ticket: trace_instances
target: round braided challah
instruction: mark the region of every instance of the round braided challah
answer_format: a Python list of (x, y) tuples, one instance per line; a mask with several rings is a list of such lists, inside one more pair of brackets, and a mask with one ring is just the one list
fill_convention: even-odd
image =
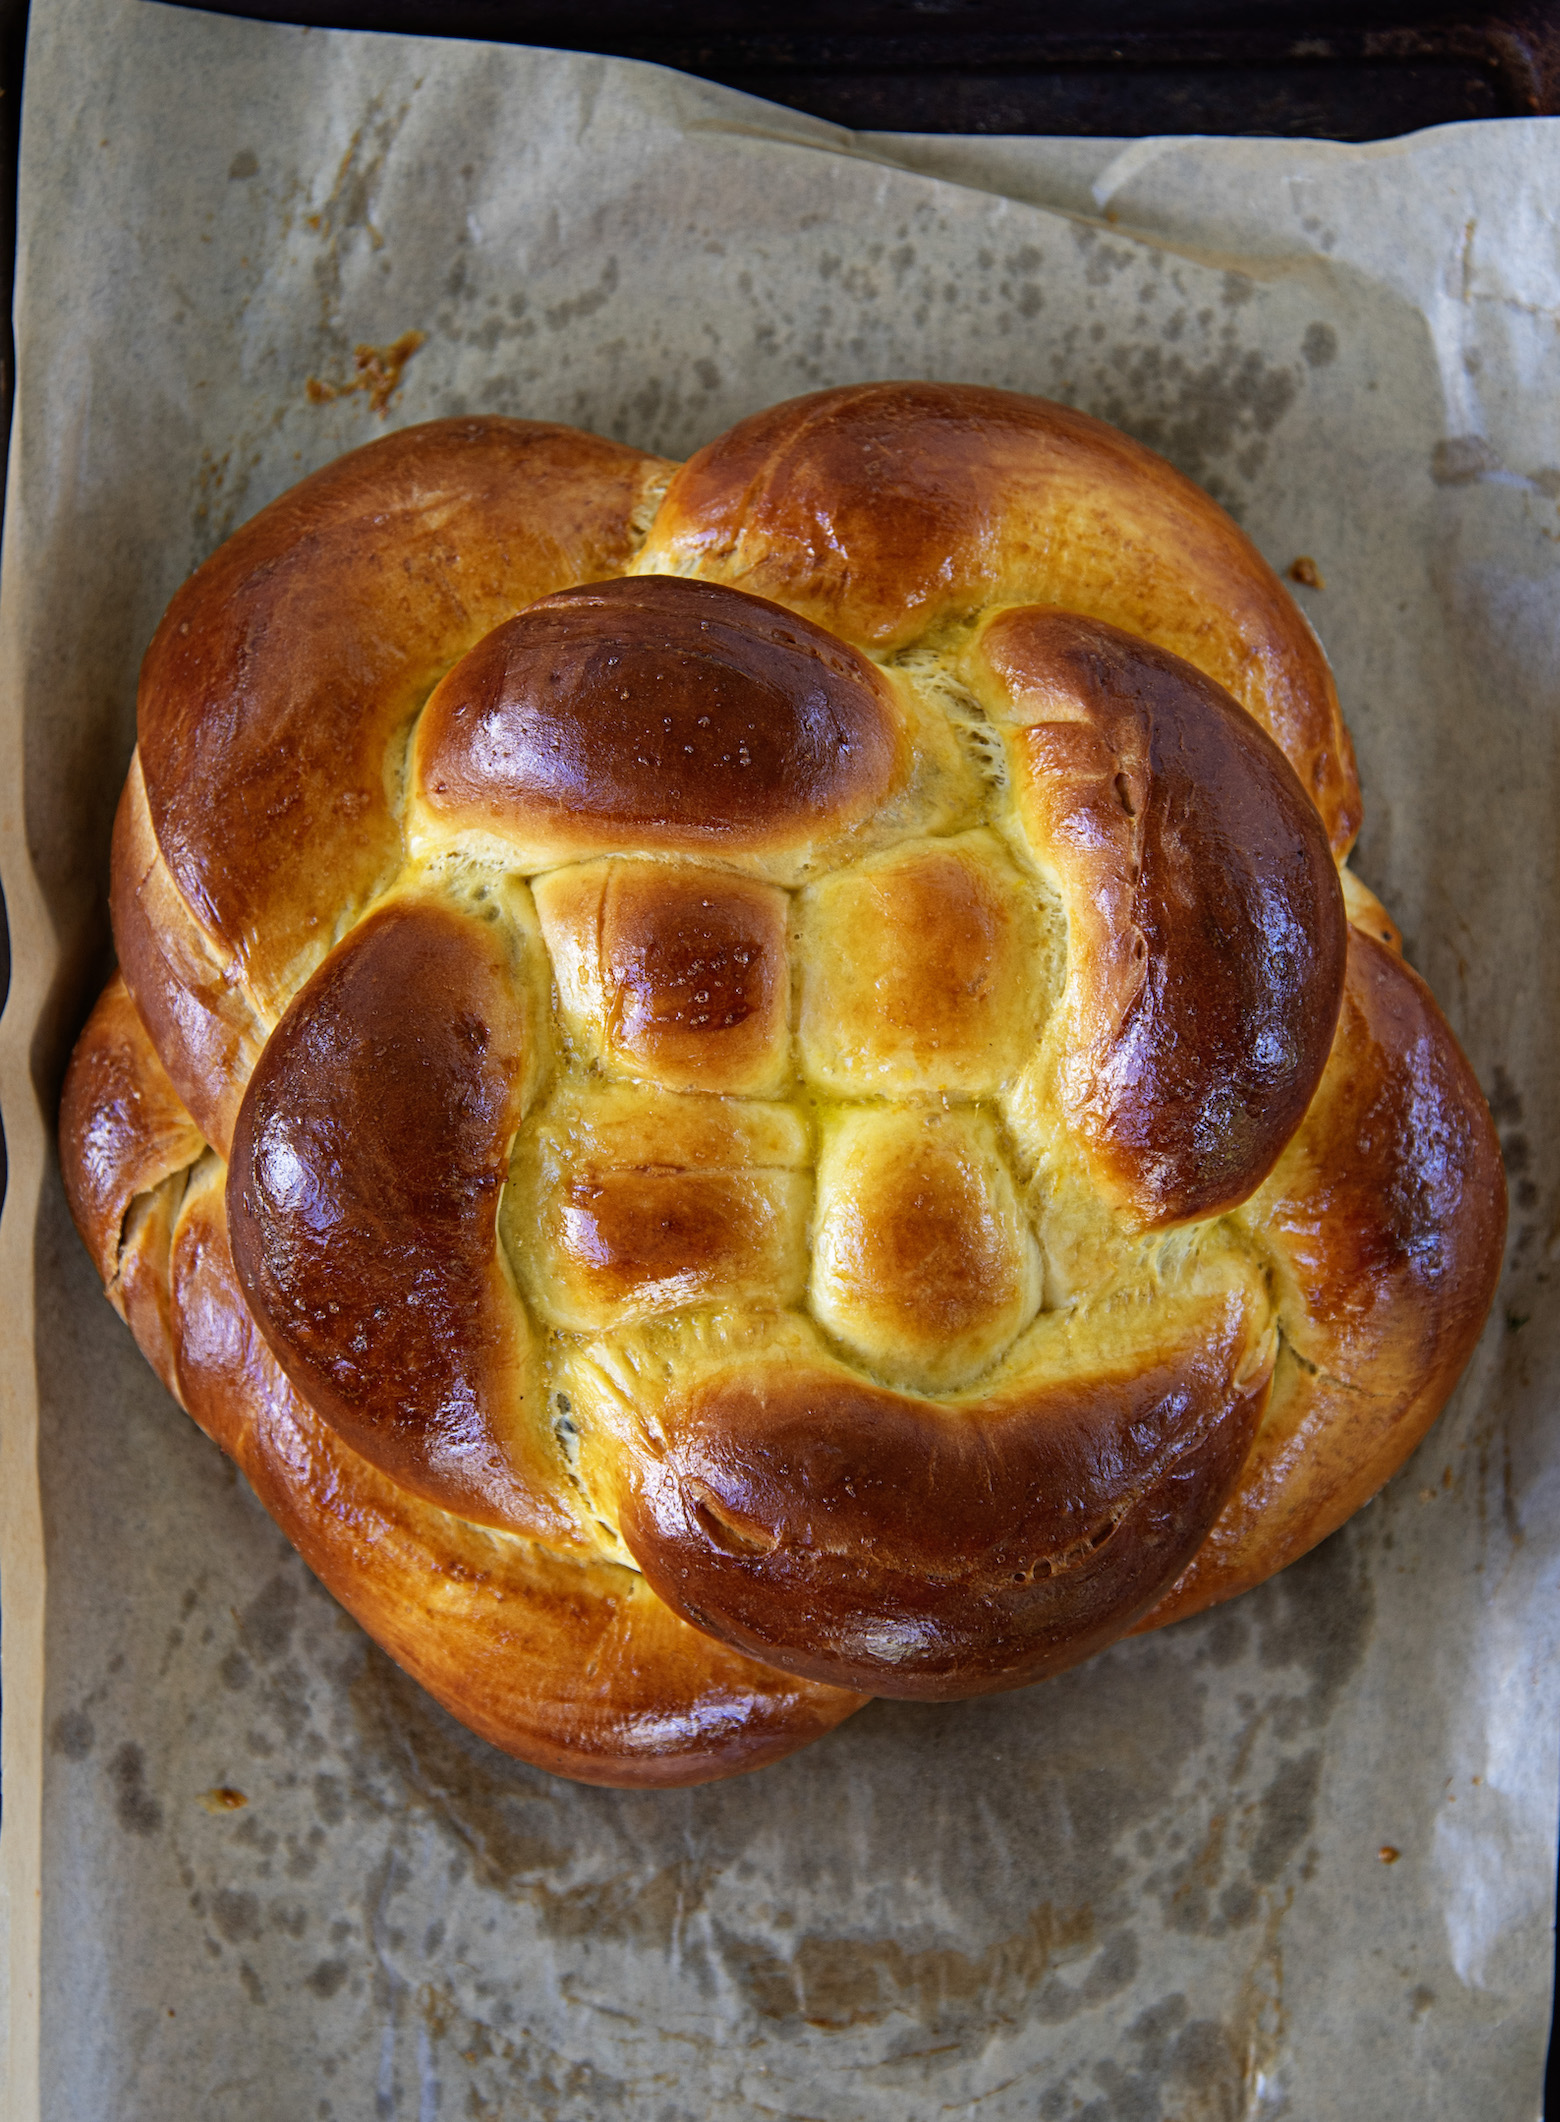
[(680, 467), (574, 431), (500, 420), (435, 422), (359, 449), (259, 513), (179, 591), (148, 653), (112, 868), (118, 977), (85, 1030), (67, 1082), (60, 1137), (74, 1212), (110, 1292), (152, 1360), (346, 1607), (459, 1717), (526, 1759), (605, 1783), (687, 1783), (761, 1764), (822, 1733), (872, 1693), (942, 1698), (1020, 1685), (1261, 1580), (1343, 1522), (1417, 1442), (1458, 1377), (1491, 1300), (1505, 1225), (1499, 1153), (1472, 1073), (1376, 902), (1341, 867), (1359, 820), (1352, 758), (1322, 651), (1271, 571), (1220, 509), (1148, 450), (1064, 407), (976, 388), (892, 384), (822, 392), (748, 419)]

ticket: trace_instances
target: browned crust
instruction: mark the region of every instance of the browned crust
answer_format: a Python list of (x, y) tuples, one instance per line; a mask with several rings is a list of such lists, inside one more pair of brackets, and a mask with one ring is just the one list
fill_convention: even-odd
[(170, 1080), (207, 1140), (226, 1156), (244, 1087), (264, 1044), (266, 1028), (218, 949), (201, 930), (168, 871), (155, 841), (138, 752), (133, 758), (114, 826), (110, 910), (122, 974), (166, 1064)]
[[(561, 1775), (605, 1786), (658, 1788), (696, 1784), (761, 1767), (820, 1737), (861, 1706), (863, 1696), (795, 1679), (755, 1663), (681, 1623), (633, 1572), (598, 1560), (574, 1560), (527, 1540), (490, 1532), (414, 1497), (350, 1450), (287, 1383), (242, 1299), (227, 1241), (222, 1165), (214, 1157), (198, 1167), (187, 1189), (183, 1170), (163, 1172), (169, 1156), (203, 1148), (119, 982), (114, 982), (90, 1021), (73, 1062), (60, 1134), (68, 1190), (88, 1247), (115, 1271), (109, 1288), (139, 1287), (149, 1301), (126, 1311), (139, 1344), (195, 1419), (239, 1464), (267, 1509), (323, 1583), (393, 1657), (452, 1713), (499, 1748)], [(121, 1250), (111, 1256), (112, 1204), (142, 1181), (158, 1190), (136, 1195)], [(179, 1187), (178, 1218), (141, 1213)]]
[(622, 858), (573, 866), (536, 881), (535, 903), (563, 1000), (563, 1017), (585, 1052), (611, 1069), (673, 1089), (731, 1093), (774, 1092), (789, 1076), (788, 900), (777, 887), (706, 867)]
[(1304, 1123), (1266, 1186), (1240, 1214), (1254, 1241), (1273, 1259), (1282, 1345), (1271, 1403), (1236, 1489), (1184, 1576), (1141, 1626), (1160, 1626), (1246, 1590), (1307, 1552), (1367, 1501), (1417, 1447), (1452, 1392), (1479, 1338), (1500, 1275), (1507, 1202), (1498, 1141), (1478, 1083), (1427, 986), (1387, 946), (1351, 928), (1345, 1000), (1329, 1068)]
[(1250, 1364), (1250, 1330), (1240, 1296), (1202, 1307), (1184, 1341), (1065, 1382), (1047, 1381), (981, 1403), (951, 1406), (875, 1388), (841, 1367), (733, 1369), (664, 1409), (635, 1452), (622, 1512), (622, 1534), (656, 1592), (691, 1622), (785, 1669), (887, 1695), (940, 1700), (1020, 1686), (1074, 1664), (1116, 1638), (1184, 1569), (1238, 1473), (1267, 1397), (1269, 1366)]
[(1001, 612), (983, 631), (970, 659), (995, 686), (1008, 718), (1019, 815), (1038, 856), (1059, 882), (1070, 919), (1070, 967), (1060, 1034), (1061, 1109), (1089, 1147), (1101, 1179), (1146, 1227), (1209, 1218), (1245, 1200), (1271, 1169), (1309, 1106), (1330, 1052), (1343, 988), (1346, 921), (1338, 877), (1319, 818), (1281, 752), (1223, 690), (1181, 659), (1098, 622), (1065, 612), (1024, 608)]
[(106, 986), (78, 1039), (64, 1080), (59, 1119), (59, 1146), (67, 1199), (77, 1228), (112, 1299), (127, 1218), (137, 1196), (153, 1194), (169, 1177), (183, 1172), (201, 1156), (206, 1142), (156, 1059), (146, 1031), (122, 977), (116, 974)]
[(824, 1131), (813, 1225), (812, 1308), (817, 1322), (862, 1364), (896, 1387), (943, 1392), (968, 1384), (989, 1369), (1038, 1311), (1043, 1293), (1043, 1264), (989, 1117), (964, 1107), (945, 1112), (857, 1107), (838, 1116)]
[(361, 921), (299, 994), (268, 1043), (248, 1087), (235, 1132), (227, 1201), (234, 1261), (249, 1305), (291, 1382), (356, 1451), (400, 1484), (466, 1518), (572, 1545), (572, 1521), (556, 1500), (567, 1474), (544, 1418), (526, 1322), (501, 1265), (495, 1225), (510, 1145), (521, 1119), (539, 1033), (502, 927), (434, 900), (396, 899)]
[(280, 1008), (290, 967), (328, 942), (343, 914), (361, 906), (401, 858), (386, 761), (393, 743), (448, 666), (500, 621), (551, 590), (623, 569), (634, 550), (633, 517), (662, 461), (573, 429), (499, 419), (469, 419), (410, 427), (342, 457), (270, 504), (229, 539), (176, 594), (144, 660), (138, 703), (139, 748), (153, 830), (171, 876), (222, 957), (265, 1004)]
[(102, 993), (74, 1049), (63, 1086), (59, 1123), (62, 1173), (72, 1216), (115, 1308), (125, 1318), (162, 1381), (173, 1389), (173, 1329), (168, 1307), (167, 1261), (173, 1225), (182, 1196), (186, 1171), (203, 1153), (206, 1143), (158, 1062), (123, 978), (116, 974)]
[(448, 828), (481, 827), (516, 843), (527, 867), (628, 847), (659, 852), (760, 853), (814, 845), (855, 825), (896, 788), (906, 764), (891, 696), (875, 668), (847, 644), (773, 603), (713, 584), (664, 576), (600, 582), (551, 596), (490, 634), (455, 667), (434, 692), (417, 731), (413, 779), (429, 815)]
[(774, 598), (848, 638), (890, 651), (993, 605), (1044, 602), (1104, 620), (1179, 654), (1234, 695), (1280, 745), (1321, 813), (1335, 851), (1345, 852), (1359, 827), (1359, 798), (1352, 754), (1323, 652), (1276, 575), (1227, 514), (1162, 459), (1104, 423), (1049, 401), (991, 389), (930, 383), (878, 383), (810, 394), (750, 416), (691, 458), (668, 488), (641, 565), (696, 572)]

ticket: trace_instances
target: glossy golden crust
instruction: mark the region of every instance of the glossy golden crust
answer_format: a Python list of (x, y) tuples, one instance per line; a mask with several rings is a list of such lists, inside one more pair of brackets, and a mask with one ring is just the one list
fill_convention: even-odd
[(611, 1073), (681, 1090), (766, 1097), (785, 1089), (790, 1072), (788, 900), (777, 888), (708, 867), (617, 859), (571, 866), (538, 879), (533, 894), (557, 985), (564, 1032), (582, 1055)]
[(1506, 1197), (1499, 1145), (1482, 1092), (1426, 985), (1390, 948), (1353, 928), (1343, 1011), (1326, 1076), (1302, 1126), (1267, 1184), (1240, 1212), (1239, 1219), (1273, 1264), (1281, 1345), (1273, 1397), (1237, 1486), (1185, 1574), (1143, 1626), (1157, 1626), (1238, 1594), (1294, 1560), (1352, 1516), (1419, 1444), (1464, 1370), (1493, 1299), (1504, 1247)]
[(870, 663), (840, 640), (779, 607), (708, 583), (650, 577), (605, 582), (551, 596), (488, 635), (439, 684), (419, 724), (413, 750), (413, 790), (427, 830), (483, 832), (504, 843), (525, 871), (621, 848), (759, 858), (808, 852), (857, 826), (907, 779), (906, 747), (889, 686)]
[(509, 1148), (539, 1072), (544, 1018), (524, 962), (525, 946), (490, 900), (467, 912), (414, 896), (390, 901), (361, 922), (295, 999), (252, 1076), (235, 1132), (228, 1209), (236, 1269), (250, 1307), (290, 1378), (356, 1451), (420, 1495), (479, 1521), (568, 1544), (573, 1518), (556, 1500), (562, 1468), (543, 1418), (527, 1320), (515, 1305), (494, 1237)]
[(161, 1068), (151, 1066), (147, 1034), (121, 975), (116, 975), (101, 994), (73, 1053), (62, 1090), (59, 1131), (62, 1171), (73, 1218), (111, 1297), (118, 1272), (126, 1222), (136, 1198), (154, 1193), (167, 1179), (186, 1170), (205, 1150), (204, 1140)]
[(207, 1140), (227, 1152), (243, 1091), (271, 1028), (196, 920), (170, 874), (154, 835), (138, 751), (117, 810), (113, 839), (111, 911), (121, 971), (143, 1020), (153, 1028), (172, 1083)]
[(804, 893), (800, 901), (798, 1055), (807, 1079), (825, 1094), (846, 1098), (943, 1092), (971, 1097), (990, 1096), (1023, 1066), (1040, 1039), (1054, 992), (1051, 940), (1037, 890), (994, 832), (978, 831), (908, 843), (843, 870)]
[(1359, 803), (1352, 751), (1323, 653), (1281, 583), (1226, 514), (1165, 462), (1113, 428), (1061, 405), (1008, 392), (933, 383), (858, 384), (789, 401), (746, 419), (696, 455), (674, 477), (639, 565), (726, 582), (783, 603), (846, 638), (890, 652), (996, 605), (1042, 602), (1109, 622), (1181, 656), (1229, 691), (1277, 741), (1315, 801), (1336, 851), (1345, 853), (1359, 827)]
[(166, 1268), (173, 1219), (182, 1196), (186, 1171), (203, 1154), (205, 1142), (156, 1059), (123, 978), (116, 974), (100, 997), (74, 1050), (62, 1090), (59, 1132), (62, 1171), (72, 1215), (115, 1308), (124, 1317), (164, 1383), (171, 1386), (173, 1357)]
[(1043, 1292), (1043, 1266), (990, 1116), (967, 1107), (928, 1110), (854, 1105), (830, 1117), (820, 1145), (811, 1286), (811, 1308), (820, 1325), (862, 1363), (894, 1385), (917, 1393), (958, 1389), (986, 1371), (1037, 1313)]
[(1346, 926), (1342, 892), (1318, 816), (1280, 752), (1222, 690), (1180, 659), (1074, 614), (1024, 608), (1001, 612), (982, 629), (963, 666), (994, 720), (1010, 726), (1008, 749), (1019, 815), (1036, 858), (1069, 909), (1068, 981), (1057, 1029), (1056, 1098), (1106, 1186), (1145, 1227), (1207, 1218), (1243, 1202), (1271, 1169), (1308, 1107), (1328, 1056), (1343, 988)]
[[(1324, 665), (1283, 591), (1219, 511), (1145, 451), (1065, 410), (996, 393), (875, 385), (776, 409), (696, 458), (656, 510), (657, 462), (559, 430), (458, 422), (397, 437), (283, 498), (188, 587), (149, 656), (141, 743), (116, 832), (114, 916), (131, 993), (89, 1032), (61, 1136), (85, 1233), (143, 1344), (352, 1610), (469, 1722), (531, 1758), (605, 1780), (699, 1780), (803, 1743), (872, 1690), (935, 1698), (1018, 1685), (1267, 1573), (1382, 1479), (1453, 1382), (1487, 1298), (1501, 1237), (1487, 1117), (1445, 1027), (1392, 969), (1361, 1002), (1342, 912), (1390, 940), (1381, 908), (1331, 860), (1354, 828), (1352, 769)], [(1355, 1360), (1385, 1380), (1369, 1423), (1333, 1386)], [(113, 1040), (152, 1084), (140, 1103), (113, 1090)], [(241, 812), (230, 849), (194, 809), (220, 796)], [(327, 547), (337, 567), (334, 607), (307, 579)], [(153, 1045), (218, 1156), (181, 1121)]]
[(1062, 1669), (1101, 1648), (1180, 1574), (1245, 1457), (1268, 1391), (1270, 1359), (1252, 1351), (1249, 1316), (1239, 1294), (1163, 1305), (1149, 1330), (1124, 1317), (1108, 1357), (1091, 1335), (1081, 1350), (1053, 1349), (1046, 1379), (951, 1405), (874, 1388), (842, 1366), (816, 1363), (720, 1371), (665, 1399), (634, 1448), (620, 1509), (623, 1537), (656, 1592), (688, 1620), (785, 1669), (896, 1696), (941, 1699), (1018, 1686)]
[(693, 1305), (781, 1307), (799, 1301), (806, 1283), (809, 1148), (806, 1128), (792, 1108), (753, 1101), (677, 1096), (624, 1087), (559, 1092), (545, 1105), (516, 1145), (500, 1228), (522, 1291), (538, 1317), (565, 1332), (595, 1334)]

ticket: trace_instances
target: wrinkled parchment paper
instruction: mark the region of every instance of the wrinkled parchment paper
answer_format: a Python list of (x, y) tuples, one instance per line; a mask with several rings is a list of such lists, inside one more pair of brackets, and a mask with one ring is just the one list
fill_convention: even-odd
[[(600, 58), (257, 26), (125, 0), (36, 0), (26, 82), (17, 321), (20, 379), (0, 601), (5, 889), (17, 959), (0, 1078), (12, 1164), (3, 1253), (4, 1897), (10, 2109), (19, 2122), (296, 2122), (455, 2117), (1176, 2122), (1535, 2118), (1547, 2025), (1556, 1802), (1557, 1251), (1557, 712), (1560, 634), (1560, 134), (1543, 121), (1451, 129), (1365, 149), (1286, 142), (864, 140), (704, 84)], [(1326, 587), (1295, 590), (1331, 653), (1359, 750), (1368, 817), (1359, 857), (1465, 1041), (1501, 1124), (1513, 1180), (1513, 1251), (1495, 1316), (1459, 1397), (1413, 1465), (1341, 1535), (1256, 1595), (1027, 1693), (948, 1707), (876, 1704), (816, 1748), (758, 1776), (672, 1796), (584, 1790), (504, 1759), (454, 1725), (345, 1620), (134, 1352), (68, 1223), (47, 1138), (62, 1058), (105, 967), (107, 830), (131, 745), (136, 664), (167, 596), (227, 532), (303, 473), (383, 429), (352, 352), (425, 333), (387, 407), (392, 424), (471, 409), (564, 419), (674, 455), (797, 390), (886, 374), (974, 380), (1050, 393), (1125, 425), (1215, 492), (1280, 568), (1311, 557)]]

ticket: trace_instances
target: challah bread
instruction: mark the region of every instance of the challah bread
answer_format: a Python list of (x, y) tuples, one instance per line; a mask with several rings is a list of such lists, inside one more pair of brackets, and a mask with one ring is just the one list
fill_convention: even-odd
[(1352, 755), (1320, 648), (1269, 568), (1208, 497), (1123, 435), (1057, 405), (974, 388), (884, 384), (816, 394), (746, 420), (681, 468), (571, 431), (506, 421), (444, 422), (385, 438), (307, 480), (231, 538), (176, 596), (143, 667), (139, 742), (116, 829), (112, 902), (122, 970), (85, 1029), (66, 1084), (60, 1143), (74, 1212), (107, 1287), (157, 1368), (345, 1605), (459, 1717), (528, 1760), (603, 1783), (683, 1783), (757, 1766), (823, 1733), (872, 1692), (938, 1698), (1020, 1685), (1262, 1579), (1338, 1525), (1412, 1450), (1458, 1378), (1492, 1297), (1505, 1227), (1499, 1156), (1477, 1083), (1376, 903), (1341, 866), (1359, 819)]

